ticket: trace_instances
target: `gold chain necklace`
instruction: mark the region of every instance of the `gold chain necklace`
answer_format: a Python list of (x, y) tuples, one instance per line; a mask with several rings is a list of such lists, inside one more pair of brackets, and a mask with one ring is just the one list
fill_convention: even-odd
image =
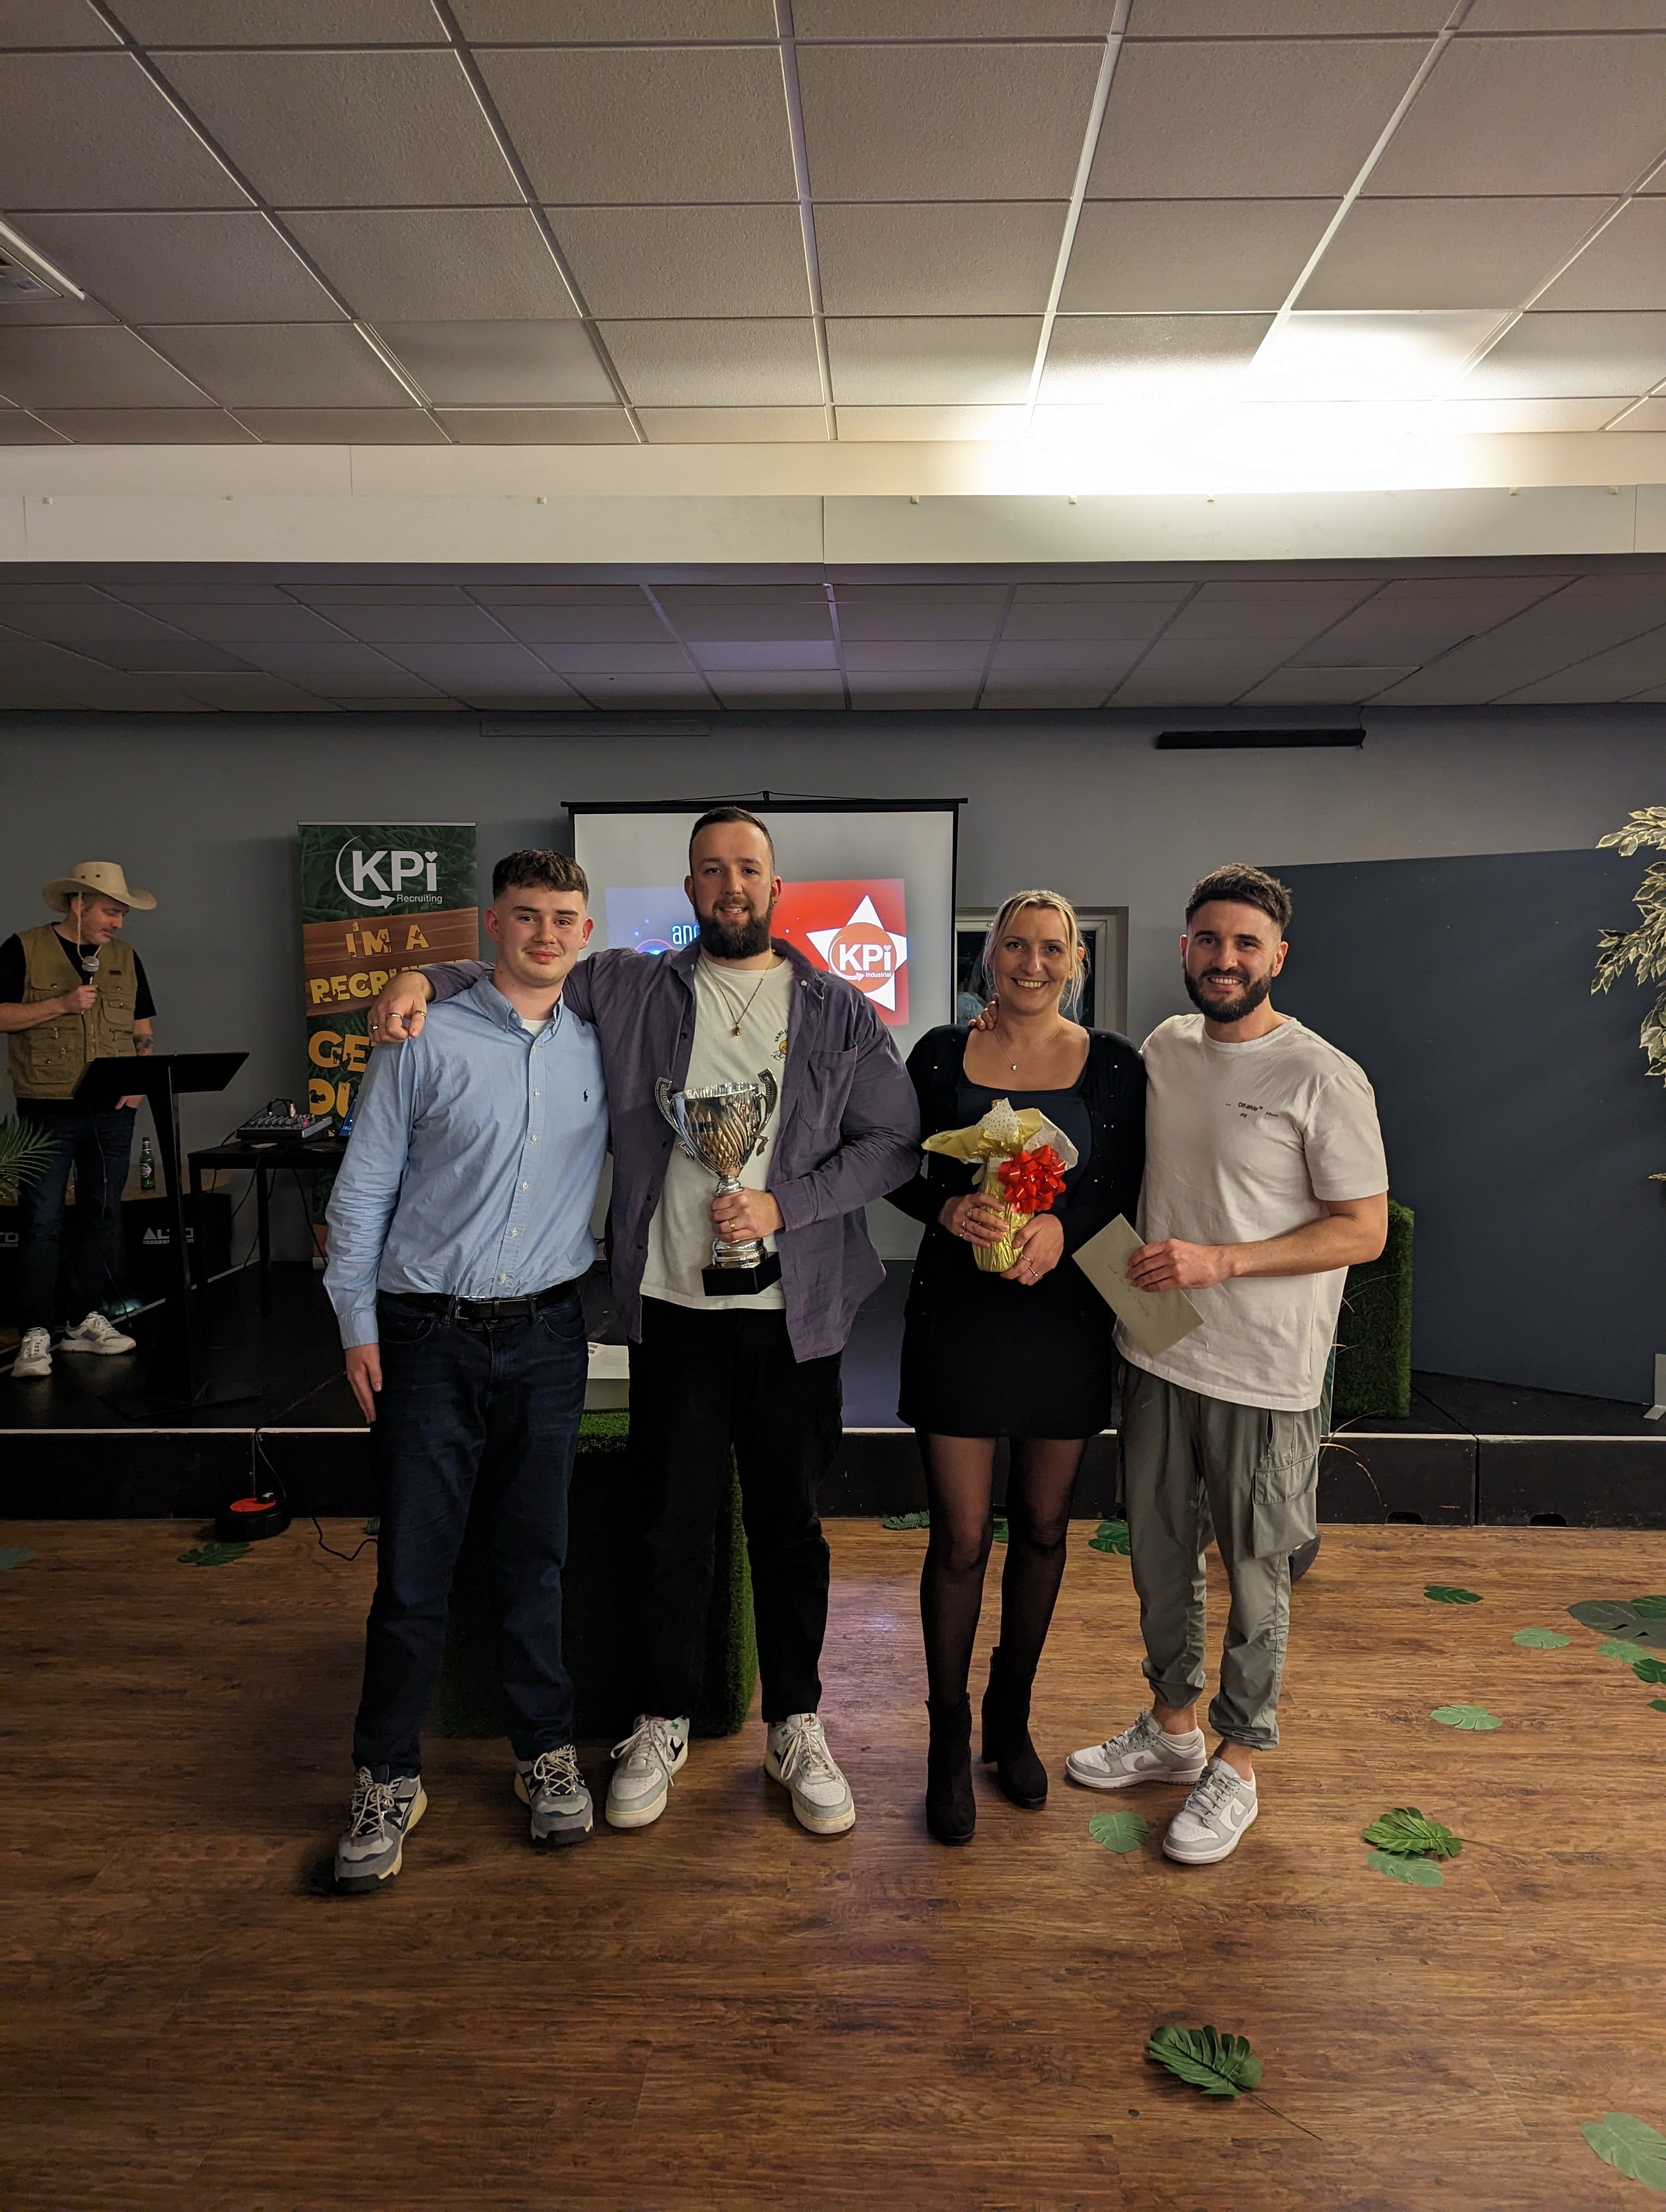
[(751, 995), (739, 1009), (727, 983), (717, 971), (715, 965), (708, 961), (707, 967), (710, 979), (721, 995), (730, 1012), (735, 1016), (732, 1033), (736, 1037), (741, 1036), (743, 1023), (774, 969), (768, 969), (763, 971)]

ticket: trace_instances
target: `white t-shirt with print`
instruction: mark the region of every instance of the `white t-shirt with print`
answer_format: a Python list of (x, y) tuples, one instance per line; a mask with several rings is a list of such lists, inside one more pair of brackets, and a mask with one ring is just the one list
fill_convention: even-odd
[[(1169, 1018), (1146, 1038), (1146, 1153), (1139, 1230), (1147, 1243), (1171, 1238), (1207, 1244), (1261, 1242), (1289, 1233), (1322, 1216), (1321, 1200), (1355, 1200), (1386, 1192), (1389, 1178), (1371, 1086), (1357, 1064), (1293, 1018), (1249, 1042), (1216, 1042), (1207, 1036), (1200, 1013)], [(1128, 1361), (1182, 1387), (1230, 1403), (1302, 1412), (1319, 1404), (1341, 1301), (1346, 1269), (1308, 1275), (1238, 1278), (1186, 1293), (1202, 1316), (1201, 1326), (1158, 1357), (1138, 1349), (1118, 1325), (1117, 1345)]]
[[(702, 957), (693, 973), (696, 1015), (690, 1066), (682, 1087), (696, 1091), (722, 1083), (749, 1081), (768, 1068), (779, 1087), (783, 1079), (794, 970), (785, 958), (772, 970), (721, 969)], [(717, 1188), (714, 1176), (690, 1158), (677, 1139), (669, 1156), (665, 1184), (650, 1222), (641, 1295), (703, 1310), (781, 1310), (785, 1301), (779, 1280), (759, 1293), (708, 1297), (702, 1288), (702, 1270), (711, 1263), (714, 1234), (710, 1209)], [(763, 1143), (740, 1175), (744, 1188), (766, 1189), (780, 1116), (779, 1103), (766, 1125)], [(764, 1249), (774, 1249), (775, 1238), (763, 1238)]]

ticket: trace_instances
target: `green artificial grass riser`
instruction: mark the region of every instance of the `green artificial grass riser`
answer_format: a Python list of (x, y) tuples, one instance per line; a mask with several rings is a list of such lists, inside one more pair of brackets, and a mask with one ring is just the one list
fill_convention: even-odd
[[(629, 1435), (629, 1413), (612, 1409), (583, 1415), (570, 1493), (568, 1566), (563, 1577), (563, 1654), (575, 1690), (575, 1735), (581, 1738), (622, 1738), (633, 1723), (633, 1614), (626, 1588), (634, 1577), (640, 1524), (625, 1455)], [(756, 1635), (738, 1479), (733, 1467), (717, 1528), (702, 1693), (690, 1727), (697, 1736), (732, 1735), (743, 1726), (757, 1674)], [(453, 1583), (435, 1717), (440, 1734), (453, 1737), (500, 1737), (505, 1733), (487, 1547), (472, 1513)]]
[(1390, 1200), (1387, 1243), (1378, 1260), (1348, 1269), (1338, 1328), (1331, 1413), (1333, 1426), (1365, 1415), (1405, 1417), (1410, 1409), (1414, 1213)]

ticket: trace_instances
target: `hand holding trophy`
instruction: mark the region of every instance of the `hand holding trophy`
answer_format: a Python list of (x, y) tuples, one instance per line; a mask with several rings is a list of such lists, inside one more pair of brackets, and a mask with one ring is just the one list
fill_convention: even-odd
[[(779, 1095), (774, 1074), (763, 1069), (752, 1081), (716, 1085), (705, 1089), (678, 1091), (663, 1077), (655, 1084), (655, 1096), (661, 1112), (677, 1134), (688, 1157), (717, 1177), (717, 1197), (741, 1190), (741, 1172), (757, 1150)], [(757, 1238), (733, 1241), (719, 1237), (714, 1240), (712, 1263), (701, 1272), (704, 1291), (711, 1297), (756, 1294), (780, 1279), (780, 1259)]]

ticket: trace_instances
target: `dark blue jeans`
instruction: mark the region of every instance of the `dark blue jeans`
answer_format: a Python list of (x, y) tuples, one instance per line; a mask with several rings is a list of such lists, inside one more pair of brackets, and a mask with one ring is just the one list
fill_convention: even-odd
[(523, 1760), (573, 1740), (573, 1691), (562, 1656), (562, 1577), (567, 1549), (569, 1490), (588, 1369), (582, 1304), (575, 1288), (530, 1316), (489, 1322), (463, 1321), (385, 1294), (377, 1304), (383, 1381), (374, 1432), (382, 1486), (376, 1591), (368, 1619), (363, 1687), (355, 1729), (354, 1760), (380, 1779), (420, 1771), (420, 1729), (441, 1664), (448, 1593), (477, 1482), (482, 1486), (499, 1625), (500, 1667), (514, 1753)]
[(119, 1261), (117, 1246), (121, 1196), (127, 1173), (136, 1115), (134, 1109), (94, 1112), (71, 1100), (21, 1098), (17, 1103), (20, 1121), (50, 1135), (55, 1146), (45, 1174), (19, 1192), (21, 1326), (52, 1328), (58, 1319), (58, 1289), (67, 1187), (72, 1166), (76, 1176), (76, 1199), (65, 1292), (70, 1322), (79, 1322), (117, 1288)]

